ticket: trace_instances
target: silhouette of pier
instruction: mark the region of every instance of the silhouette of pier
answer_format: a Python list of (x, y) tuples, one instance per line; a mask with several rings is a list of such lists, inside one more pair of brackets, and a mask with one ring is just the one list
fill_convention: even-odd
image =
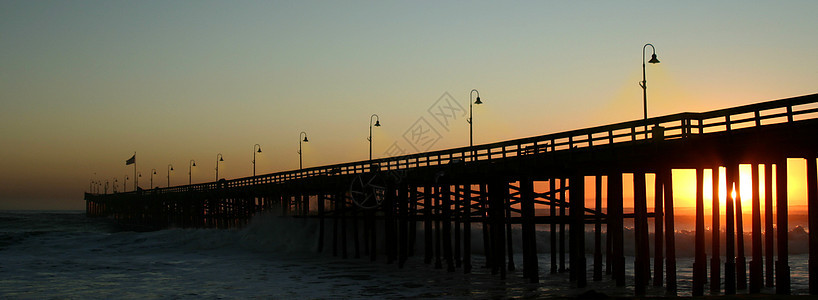
[[(671, 295), (677, 293), (677, 276), (672, 169), (696, 169), (695, 261), (693, 271), (693, 296), (702, 295), (707, 287), (712, 294), (731, 294), (747, 289), (751, 294), (773, 285), (777, 294), (789, 294), (787, 157), (807, 160), (807, 187), (810, 230), (818, 227), (818, 94), (809, 95), (699, 113), (684, 113), (481, 145), (296, 170), (214, 182), (113, 194), (85, 194), (88, 216), (113, 218), (122, 223), (150, 228), (183, 227), (232, 227), (244, 225), (255, 213), (274, 210), (286, 216), (315, 218), (319, 222), (318, 249), (345, 257), (368, 256), (372, 261), (382, 254), (387, 262), (403, 266), (409, 256), (421, 255), (426, 263), (438, 268), (469, 273), (473, 267), (472, 236), (482, 236), (487, 267), (502, 279), (515, 268), (513, 251), (522, 251), (522, 276), (538, 283), (541, 272), (568, 272), (570, 280), (578, 287), (586, 286), (590, 269), (592, 280), (615, 280), (617, 287), (626, 285), (625, 243), (635, 243), (634, 283), (636, 295), (643, 295), (648, 284), (664, 286)], [(752, 164), (752, 208), (751, 245), (744, 246), (740, 193), (733, 198), (729, 192), (734, 184), (739, 191), (739, 164)], [(726, 169), (726, 184), (719, 184), (719, 176), (712, 176), (712, 227), (724, 229), (725, 249), (720, 249), (721, 230), (713, 230), (711, 248), (717, 255), (708, 258), (705, 250), (704, 171)], [(809, 232), (809, 294), (818, 294), (818, 233)], [(537, 228), (551, 230), (549, 249), (537, 249)], [(647, 175), (655, 176), (654, 211), (648, 212)], [(633, 187), (633, 213), (624, 213), (624, 185)], [(624, 241), (624, 219), (633, 218), (635, 241)], [(538, 270), (538, 251), (550, 252), (550, 270)], [(515, 249), (511, 239), (512, 225), (522, 230), (522, 249)], [(727, 185), (726, 215), (719, 214), (719, 188)], [(651, 254), (647, 219), (654, 218), (654, 248)], [(414, 253), (416, 239), (424, 238), (422, 253)], [(765, 225), (762, 229), (760, 198), (765, 200)], [(586, 195), (586, 182), (592, 182), (594, 195)], [(585, 234), (594, 234), (593, 245), (586, 245)], [(593, 261), (586, 261), (585, 251), (593, 249)], [(608, 242), (602, 243), (603, 226)], [(651, 271), (650, 255), (655, 259)]]

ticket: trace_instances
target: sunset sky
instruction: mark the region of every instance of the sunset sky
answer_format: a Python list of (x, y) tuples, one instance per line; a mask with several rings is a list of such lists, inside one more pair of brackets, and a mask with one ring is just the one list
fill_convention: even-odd
[[(818, 1), (525, 1), (515, 2), (443, 1), (0, 1), (0, 8), (0, 209), (84, 209), (83, 193), (91, 180), (121, 181), (134, 170), (124, 162), (136, 152), (142, 188), (148, 188), (151, 169), (155, 168), (154, 186), (167, 186), (167, 166), (172, 163), (171, 185), (187, 184), (189, 159), (196, 160), (192, 182), (213, 181), (217, 153), (224, 154), (219, 176), (230, 179), (252, 175), (253, 144), (261, 144), (263, 151), (257, 158), (258, 174), (298, 169), (298, 135), (305, 130), (310, 140), (303, 147), (305, 167), (361, 160), (368, 158), (369, 116), (378, 113), (382, 126), (374, 129), (373, 157), (380, 157), (439, 99), (448, 95), (466, 107), (471, 89), (478, 89), (484, 104), (474, 108), (475, 145), (642, 118), (641, 62), (643, 44), (652, 42), (661, 64), (647, 66), (649, 116), (710, 110), (818, 92)], [(468, 124), (462, 119), (439, 130), (443, 138), (429, 149), (436, 150), (468, 145)]]

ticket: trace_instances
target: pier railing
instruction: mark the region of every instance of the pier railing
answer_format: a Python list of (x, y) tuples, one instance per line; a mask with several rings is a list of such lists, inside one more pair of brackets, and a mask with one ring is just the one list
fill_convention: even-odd
[(500, 159), (523, 155), (531, 155), (582, 148), (613, 146), (621, 143), (648, 142), (654, 138), (653, 127), (662, 127), (662, 139), (682, 139), (701, 134), (720, 132), (818, 118), (818, 94), (803, 96), (699, 113), (683, 113), (626, 122), (500, 142), (377, 159), (322, 166), (214, 182), (154, 189), (150, 193), (172, 193), (192, 191), (205, 191), (225, 187), (229, 188), (283, 182), (312, 177), (357, 174), (378, 170), (402, 170), (420, 167)]

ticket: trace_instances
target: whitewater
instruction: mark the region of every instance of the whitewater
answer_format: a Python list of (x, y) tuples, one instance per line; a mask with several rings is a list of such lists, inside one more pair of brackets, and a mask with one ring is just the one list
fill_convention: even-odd
[[(403, 269), (385, 262), (385, 255), (379, 255), (378, 261), (370, 262), (368, 257), (344, 259), (332, 256), (330, 236), (323, 253), (316, 253), (318, 225), (314, 220), (284, 218), (269, 214), (259, 214), (243, 229), (170, 229), (147, 232), (123, 231), (106, 219), (88, 218), (81, 211), (1, 211), (0, 216), (0, 299), (38, 299), (49, 298), (118, 299), (169, 298), (178, 299), (253, 298), (278, 299), (295, 297), (309, 299), (364, 298), (430, 298), (445, 299), (530, 297), (547, 298), (574, 297), (592, 290), (612, 296), (633, 296), (633, 256), (628, 256), (627, 287), (616, 287), (608, 277), (599, 282), (591, 281), (593, 236), (590, 231), (586, 236), (589, 286), (580, 290), (571, 286), (566, 273), (550, 275), (549, 233), (538, 227), (539, 269), (542, 282), (533, 284), (522, 278), (522, 257), (518, 254), (515, 258), (517, 269), (505, 281), (481, 267), (486, 263), (481, 253), (482, 243), (478, 227), (473, 229), (473, 274), (462, 274), (462, 268), (452, 273), (423, 263), (422, 228), (419, 228), (415, 252)], [(790, 234), (791, 255), (790, 260), (794, 294), (807, 294), (807, 266), (806, 231), (799, 225)], [(680, 231), (676, 234), (680, 252), (678, 260), (679, 295), (690, 295), (692, 256), (692, 232)], [(647, 295), (662, 296), (665, 289), (650, 286)], [(514, 229), (515, 252), (519, 252), (519, 231)], [(764, 293), (773, 293), (773, 289), (765, 289)]]

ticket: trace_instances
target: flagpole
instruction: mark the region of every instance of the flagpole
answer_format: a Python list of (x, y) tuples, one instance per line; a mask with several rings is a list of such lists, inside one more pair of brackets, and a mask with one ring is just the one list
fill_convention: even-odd
[(135, 159), (136, 152), (134, 152), (134, 172), (134, 190), (136, 193), (137, 189), (138, 178), (137, 175), (137, 170), (136, 157)]

